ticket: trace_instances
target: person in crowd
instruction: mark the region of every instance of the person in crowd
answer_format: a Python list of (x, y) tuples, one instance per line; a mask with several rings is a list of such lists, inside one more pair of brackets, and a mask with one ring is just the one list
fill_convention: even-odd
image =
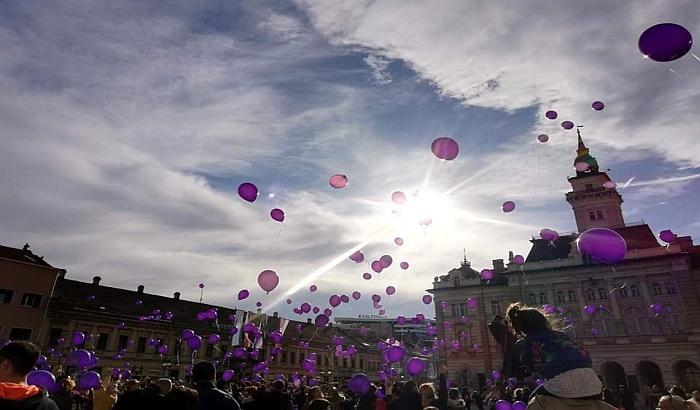
[(118, 398), (118, 391), (116, 383), (110, 383), (110, 376), (105, 376), (100, 382), (99, 386), (93, 390), (93, 410), (112, 410)]
[(477, 409), (478, 410), (484, 410), (483, 399), (479, 391), (475, 390), (471, 395), (472, 401), (475, 405)]
[(587, 351), (580, 347), (575, 341), (565, 334), (556, 330), (544, 312), (537, 308), (527, 307), (517, 302), (509, 306), (506, 313), (508, 325), (513, 334), (519, 338), (515, 350), (521, 366), (531, 373), (541, 375), (545, 383), (535, 391), (528, 405), (528, 410), (555, 410), (577, 406), (580, 410), (614, 408), (602, 400), (602, 383), (592, 367), (592, 361)]
[(167, 378), (159, 378), (155, 383), (155, 385), (158, 389), (162, 395), (166, 396), (171, 392), (173, 388), (173, 381)]
[(329, 390), (328, 394), (327, 399), (330, 403), (331, 407), (331, 410), (341, 410), (341, 406), (345, 399), (340, 393), (336, 387), (332, 386)]
[(683, 387), (682, 387), (678, 385), (674, 385), (672, 386), (671, 386), (669, 390), (668, 390), (671, 395), (677, 395), (681, 397), (685, 400), (689, 398), (688, 397)]
[(635, 410), (635, 403), (636, 399), (634, 393), (625, 385), (619, 385), (618, 390), (619, 398), (619, 402), (622, 407), (626, 410)]
[(666, 395), (661, 397), (656, 408), (658, 410), (687, 410), (690, 408), (690, 404), (684, 398), (680, 396), (671, 394), (672, 395)]
[(618, 403), (612, 391), (608, 388), (604, 388), (602, 392), (602, 399), (607, 403), (616, 408), (618, 407)]
[(666, 394), (658, 384), (653, 384), (649, 396), (650, 401), (650, 405), (649, 409), (652, 410), (656, 409), (659, 401), (662, 396), (666, 395)]
[(463, 387), (462, 390), (462, 398), (465, 402), (465, 410), (471, 410), (471, 405), (472, 403), (470, 390), (472, 389), (469, 387)]
[(57, 382), (58, 387), (58, 391), (52, 395), (52, 398), (57, 405), (60, 410), (73, 410), (74, 406), (77, 408), (77, 404), (74, 395), (73, 391), (75, 387), (75, 383), (71, 378), (66, 377)]
[(112, 410), (128, 410), (136, 408), (140, 400), (140, 396), (139, 381), (131, 379), (123, 383), (124, 391), (119, 397)]
[(309, 410), (330, 410), (331, 408), (331, 404), (328, 400), (321, 398), (317, 399), (313, 399), (309, 404)]
[(376, 396), (377, 389), (375, 385), (371, 384), (369, 389), (366, 393), (359, 396), (358, 401), (356, 406), (356, 410), (376, 410), (377, 394)]
[(172, 389), (165, 397), (165, 405), (164, 409), (171, 410), (198, 410), (198, 393), (196, 390), (182, 386), (179, 386)]
[(419, 392), (421, 396), (421, 403), (424, 408), (430, 406), (439, 407), (439, 402), (438, 397), (432, 384), (430, 383), (423, 383), (419, 388)]
[(448, 391), (447, 408), (450, 410), (464, 410), (466, 406), (465, 401), (460, 397), (460, 393), (459, 389), (455, 388), (450, 388)]
[(263, 408), (271, 410), (292, 410), (292, 401), (290, 395), (284, 391), (285, 387), (285, 382), (282, 380), (275, 380), (272, 384), (272, 390), (264, 394), (263, 399)]
[(32, 343), (24, 341), (20, 342), (11, 342), (0, 348), (0, 409), (53, 410), (60, 410), (57, 405), (40, 387), (27, 385), (27, 376), (35, 365), (40, 355), (39, 349)]
[(256, 410), (259, 408), (259, 404), (255, 398), (257, 395), (257, 387), (253, 386), (247, 386), (243, 391), (243, 398), (241, 402), (241, 408), (245, 410)]
[(216, 369), (212, 363), (203, 361), (194, 365), (192, 371), (192, 378), (196, 386), (196, 389), (199, 395), (199, 410), (240, 410), (240, 406), (231, 395), (215, 387), (216, 373)]

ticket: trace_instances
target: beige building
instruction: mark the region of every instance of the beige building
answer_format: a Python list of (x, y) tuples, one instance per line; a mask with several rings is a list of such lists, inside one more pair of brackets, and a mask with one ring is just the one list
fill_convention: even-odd
[(53, 292), (54, 285), (59, 275), (65, 272), (48, 264), (42, 257), (34, 254), (27, 243), (22, 249), (0, 246), (0, 339), (40, 341), (46, 332), (45, 326), (43, 326), (48, 304)]
[[(591, 354), (595, 368), (607, 387), (616, 390), (618, 385), (626, 384), (639, 393), (644, 386), (656, 384), (680, 384), (690, 391), (700, 388), (700, 246), (694, 246), (691, 237), (679, 237), (667, 246), (662, 246), (649, 226), (643, 223), (626, 223), (621, 208), (622, 198), (617, 189), (602, 186), (610, 179), (605, 172), (600, 171), (596, 160), (590, 154), (579, 135), (576, 163), (586, 162), (590, 169), (568, 178), (573, 190), (565, 195), (573, 210), (578, 232), (597, 227), (612, 229), (626, 239), (627, 253), (624, 261), (614, 266), (592, 263), (587, 255), (579, 253), (575, 243), (579, 233), (562, 234), (554, 243), (537, 237), (531, 240), (532, 246), (523, 266), (516, 266), (511, 253), (507, 264), (502, 260), (493, 261), (494, 278), (490, 281), (484, 281), (465, 259), (460, 267), (452, 270), (446, 275), (434, 278), (433, 289), (440, 338), (446, 340), (448, 348), (442, 350), (440, 359), (461, 386), (483, 386), (484, 382), (502, 363), (500, 348), (487, 329), (487, 323), (497, 314), (502, 314), (510, 302), (521, 301), (538, 306), (549, 304), (562, 308), (567, 325), (566, 331), (580, 341)], [(455, 339), (461, 339), (463, 347), (457, 350), (450, 348), (449, 343)], [(469, 298), (480, 300), (477, 309), (471, 309), (466, 305)], [(596, 306), (596, 312), (590, 316), (585, 313), (584, 306)], [(658, 303), (662, 309), (657, 313), (649, 307)], [(440, 305), (443, 300), (450, 306), (444, 310)], [(466, 332), (468, 337), (460, 337), (461, 332)]]

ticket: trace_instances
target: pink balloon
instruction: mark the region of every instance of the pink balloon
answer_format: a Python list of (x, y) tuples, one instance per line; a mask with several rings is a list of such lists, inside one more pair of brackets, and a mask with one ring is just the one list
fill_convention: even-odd
[(366, 273), (363, 274), (363, 278), (364, 280), (368, 280), (372, 279), (372, 275), (371, 274), (366, 272)]
[(329, 298), (329, 302), (331, 306), (335, 308), (336, 307), (340, 305), (341, 301), (341, 299), (339, 295), (333, 295)]
[(278, 222), (283, 222), (285, 218), (285, 213), (281, 209), (275, 208), (270, 211), (270, 215), (272, 219)]
[(603, 185), (604, 187), (608, 189), (612, 189), (616, 188), (617, 184), (615, 182), (611, 181), (606, 181)]
[(566, 130), (570, 130), (570, 129), (574, 128), (574, 123), (571, 121), (565, 121), (561, 123), (562, 128)]
[(546, 118), (553, 120), (557, 118), (558, 116), (557, 112), (552, 110), (550, 110), (545, 113)]
[(420, 226), (426, 227), (432, 224), (433, 220), (429, 217), (424, 217), (426, 218), (422, 218), (419, 222)]
[(394, 240), (394, 243), (399, 246), (402, 246), (404, 244), (404, 240), (402, 238), (398, 237), (397, 236)]
[(513, 211), (516, 207), (515, 203), (511, 201), (506, 201), (502, 204), (502, 208), (503, 212), (508, 213)]
[(379, 310), (379, 315), (384, 315), (386, 313), (384, 309)]
[(349, 259), (357, 263), (360, 263), (364, 261), (364, 254), (359, 250), (350, 255)]
[(517, 265), (523, 265), (525, 262), (525, 258), (521, 255), (516, 255), (513, 260), (513, 262)]
[(355, 300), (359, 300), (361, 297), (361, 293), (358, 291), (354, 291), (352, 294), (353, 299)]
[(574, 165), (576, 171), (580, 172), (584, 172), (588, 170), (589, 170), (590, 166), (588, 163), (584, 162), (579, 162)]
[(279, 276), (275, 271), (271, 270), (264, 270), (259, 274), (258, 279), (258, 284), (265, 292), (269, 292), (273, 290), (278, 286), (279, 282)]
[(316, 292), (318, 288), (315, 284), (313, 284), (309, 287), (309, 291), (312, 292)]
[(383, 268), (381, 262), (377, 260), (376, 260), (372, 262), (371, 265), (372, 270), (376, 272), (376, 273), (380, 273), (381, 272)]
[(336, 189), (340, 189), (345, 187), (348, 183), (348, 179), (347, 176), (340, 174), (334, 174), (329, 180), (329, 182), (330, 186)]
[(447, 137), (442, 137), (434, 140), (431, 146), (431, 150), (436, 157), (443, 160), (454, 160), (458, 156), (459, 152), (459, 145), (454, 139)]
[(249, 291), (244, 289), (240, 291), (239, 290), (238, 296), (238, 300), (242, 300), (246, 299), (249, 295)]
[(481, 275), (482, 279), (486, 280), (490, 280), (493, 279), (494, 275), (493, 271), (488, 269), (484, 269), (481, 271)]
[(257, 198), (259, 193), (257, 188), (254, 184), (246, 182), (239, 185), (238, 189), (238, 193), (241, 198), (249, 202), (253, 203)]
[(478, 305), (478, 299), (474, 298), (469, 298), (467, 301), (467, 306), (472, 309), (476, 308)]
[(405, 262), (401, 262), (399, 266), (400, 266), (400, 268), (404, 270), (408, 269), (409, 265), (408, 263), (404, 261)]
[(399, 191), (396, 191), (392, 193), (391, 198), (394, 203), (398, 204), (402, 204), (406, 202), (406, 196), (403, 192)]
[(388, 295), (392, 295), (394, 294), (396, 290), (394, 286), (387, 286), (386, 290), (386, 294)]
[(380, 257), (379, 261), (383, 270), (383, 268), (388, 268), (393, 262), (393, 258), (389, 255), (384, 255)]
[(540, 134), (537, 138), (538, 141), (542, 143), (544, 143), (548, 142), (549, 138), (548, 135), (544, 134)]

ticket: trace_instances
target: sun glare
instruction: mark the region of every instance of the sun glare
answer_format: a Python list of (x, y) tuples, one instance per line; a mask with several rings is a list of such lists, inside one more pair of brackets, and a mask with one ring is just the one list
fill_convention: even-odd
[(425, 190), (420, 191), (416, 191), (413, 195), (407, 196), (405, 203), (394, 206), (392, 212), (396, 214), (398, 223), (401, 228), (410, 229), (422, 226), (428, 226), (439, 220), (447, 220), (454, 210), (453, 204), (447, 196), (433, 193)]

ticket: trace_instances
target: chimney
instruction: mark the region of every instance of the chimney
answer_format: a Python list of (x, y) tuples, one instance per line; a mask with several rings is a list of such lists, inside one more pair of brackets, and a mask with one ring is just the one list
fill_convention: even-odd
[(65, 279), (65, 276), (67, 272), (65, 269), (60, 269), (58, 273), (59, 278), (64, 279)]
[(144, 287), (145, 289), (144, 285), (139, 285), (137, 288), (137, 292), (141, 294), (144, 292)]
[(101, 279), (101, 277), (99, 276), (94, 276), (92, 280), (92, 284), (96, 286), (99, 286)]
[(279, 316), (278, 312), (273, 312), (273, 318), (278, 318)]
[(497, 271), (503, 270), (504, 268), (504, 260), (502, 259), (497, 259), (492, 261), (494, 270)]
[(181, 293), (179, 292), (175, 292), (174, 295), (174, 299), (176, 300), (180, 300)]
[(311, 318), (307, 318), (307, 324), (311, 324), (312, 322)]

